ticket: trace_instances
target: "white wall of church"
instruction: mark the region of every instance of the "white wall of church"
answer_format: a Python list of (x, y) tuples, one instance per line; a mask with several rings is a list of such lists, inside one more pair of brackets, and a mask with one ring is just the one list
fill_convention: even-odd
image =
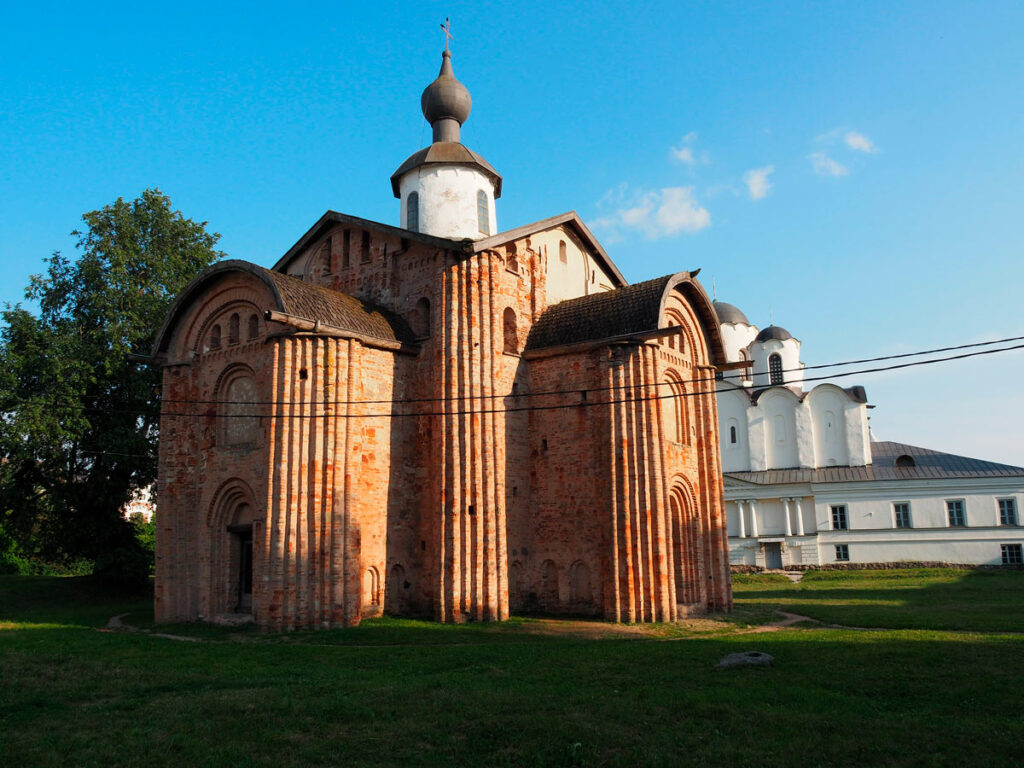
[(797, 397), (787, 390), (781, 388), (768, 391), (758, 400), (756, 411), (761, 412), (761, 420), (763, 424), (765, 469), (795, 468), (800, 466), (797, 437), (796, 409)]
[[(720, 326), (727, 362), (736, 362), (744, 358), (740, 354), (742, 350), (746, 355), (746, 349), (756, 336), (759, 331), (756, 327), (742, 323), (724, 323)], [(741, 372), (727, 372), (726, 377), (739, 377)]]
[(848, 466), (850, 457), (849, 437), (846, 426), (846, 405), (851, 398), (839, 388), (832, 385), (820, 385), (810, 392), (805, 400), (808, 404), (812, 421), (813, 467)]
[(750, 470), (750, 455), (748, 433), (748, 409), (750, 402), (744, 391), (725, 391), (718, 395), (718, 407), (720, 427), (720, 438), (722, 453), (723, 472), (734, 472)]
[(565, 300), (612, 289), (612, 281), (598, 265), (594, 257), (583, 249), (577, 239), (567, 232), (559, 229), (539, 234), (531, 239), (531, 245), (545, 254), (547, 304), (552, 304)]
[[(493, 183), (490, 177), (475, 168), (464, 166), (440, 165), (422, 165), (406, 173), (399, 182), (401, 227), (408, 228), (408, 206), (409, 194), (415, 191), (418, 195), (419, 223), (417, 231), (427, 234), (452, 239), (479, 239), (497, 233), (497, 226)], [(486, 195), (488, 210), (488, 229), (486, 233), (480, 231), (477, 202), (480, 189)]]

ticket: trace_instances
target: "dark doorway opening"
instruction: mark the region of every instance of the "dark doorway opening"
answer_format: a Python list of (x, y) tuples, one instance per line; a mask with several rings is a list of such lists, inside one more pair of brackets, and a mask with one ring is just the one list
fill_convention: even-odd
[(765, 565), (766, 569), (782, 569), (783, 565), (781, 547), (781, 543), (764, 543)]
[(252, 525), (232, 525), (227, 528), (235, 540), (233, 549), (237, 554), (235, 573), (237, 580), (236, 586), (238, 597), (234, 610), (238, 613), (251, 613), (252, 609), (253, 536)]

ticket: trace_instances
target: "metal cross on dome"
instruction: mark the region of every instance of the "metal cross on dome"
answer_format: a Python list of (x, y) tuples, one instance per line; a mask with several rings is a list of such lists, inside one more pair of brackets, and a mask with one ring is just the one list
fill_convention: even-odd
[(440, 25), (444, 32), (446, 38), (445, 45), (445, 50), (449, 50), (449, 41), (454, 38), (450, 31), (450, 19), (446, 17), (446, 22)]

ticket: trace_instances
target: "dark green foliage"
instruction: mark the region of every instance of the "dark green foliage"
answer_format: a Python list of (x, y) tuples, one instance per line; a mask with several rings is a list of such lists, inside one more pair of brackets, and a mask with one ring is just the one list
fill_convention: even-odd
[(6, 308), (0, 333), (0, 505), (5, 530), (29, 558), (65, 566), (83, 558), (96, 563), (96, 574), (116, 582), (136, 582), (150, 571), (133, 526), (122, 518), (121, 510), (133, 492), (154, 482), (156, 470), (159, 370), (130, 360), (130, 353), (147, 353), (173, 298), (196, 273), (223, 255), (213, 249), (219, 235), (208, 233), (204, 224), (184, 218), (158, 190), (148, 190), (131, 203), (122, 199), (83, 216), (84, 230), (74, 232), (80, 256), (73, 262), (57, 251), (47, 262), (47, 274), (32, 277), (25, 297), (39, 306), (37, 315), (20, 305)]

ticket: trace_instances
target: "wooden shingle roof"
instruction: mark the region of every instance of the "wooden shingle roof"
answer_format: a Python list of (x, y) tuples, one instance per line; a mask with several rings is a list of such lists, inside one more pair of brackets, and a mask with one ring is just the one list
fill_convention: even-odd
[(156, 337), (153, 352), (155, 358), (167, 353), (174, 327), (190, 306), (214, 281), (232, 272), (248, 274), (264, 283), (272, 295), (271, 306), (263, 307), (264, 311), (276, 311), (295, 318), (348, 332), (361, 337), (399, 344), (416, 342), (415, 336), (408, 324), (403, 318), (369, 302), (328, 288), (304, 282), (294, 277), (267, 269), (242, 260), (224, 260), (207, 268), (194, 278), (177, 297)]
[(564, 301), (547, 308), (530, 330), (525, 349), (529, 352), (555, 347), (635, 336), (650, 333), (662, 328), (665, 301), (671, 290), (680, 289), (689, 300), (701, 322), (713, 363), (724, 362), (724, 350), (717, 318), (709, 298), (690, 273), (682, 272), (602, 292)]
[(318, 285), (304, 282), (294, 277), (257, 267), (273, 281), (280, 297), (279, 311), (304, 319), (347, 330), (366, 336), (388, 341), (413, 343), (416, 339), (405, 319), (362, 299)]

